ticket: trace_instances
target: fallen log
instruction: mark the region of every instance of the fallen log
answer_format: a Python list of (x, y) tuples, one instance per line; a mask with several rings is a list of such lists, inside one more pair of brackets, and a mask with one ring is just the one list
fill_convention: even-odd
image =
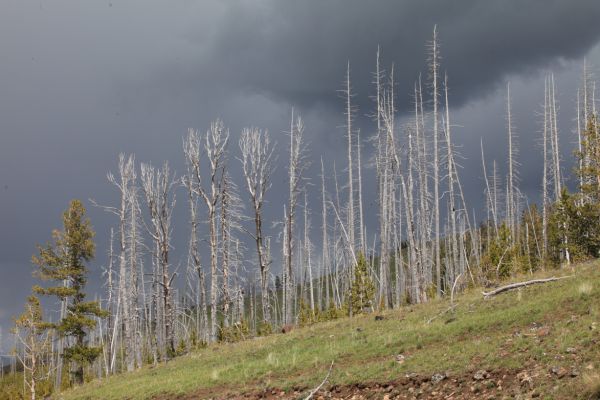
[(560, 277), (554, 277), (542, 279), (537, 279), (521, 282), (511, 284), (497, 288), (489, 292), (482, 292), (484, 298), (486, 298), (508, 291), (522, 287), (541, 283), (545, 283), (573, 277), (573, 274), (568, 276)]

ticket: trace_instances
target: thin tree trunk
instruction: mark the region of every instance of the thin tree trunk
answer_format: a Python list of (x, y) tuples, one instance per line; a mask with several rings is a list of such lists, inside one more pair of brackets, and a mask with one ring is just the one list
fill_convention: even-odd
[(440, 186), (439, 173), (440, 168), (439, 161), (439, 149), (438, 140), (439, 136), (438, 129), (438, 99), (439, 95), (438, 90), (438, 55), (437, 32), (437, 26), (434, 26), (431, 54), (432, 61), (431, 62), (432, 81), (433, 113), (433, 141), (434, 163), (433, 167), (434, 193), (434, 249), (437, 293), (439, 298), (442, 292), (441, 287), (442, 283), (441, 270), (440, 237), (440, 205), (439, 184)]

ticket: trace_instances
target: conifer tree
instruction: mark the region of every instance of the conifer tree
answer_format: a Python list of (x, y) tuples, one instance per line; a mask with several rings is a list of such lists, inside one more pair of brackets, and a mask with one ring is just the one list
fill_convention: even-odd
[(363, 313), (365, 309), (373, 309), (373, 302), (375, 291), (375, 286), (371, 277), (369, 274), (367, 261), (362, 252), (359, 252), (357, 256), (357, 263), (354, 272), (354, 279), (350, 289), (351, 293), (350, 297), (351, 301), (350, 307), (353, 315)]
[(591, 114), (586, 122), (586, 128), (583, 134), (583, 139), (581, 145), (581, 150), (576, 153), (577, 157), (582, 161), (581, 166), (577, 171), (580, 178), (580, 190), (582, 198), (582, 203), (600, 203), (600, 138), (597, 117)]
[(90, 346), (85, 339), (89, 331), (95, 328), (96, 321), (93, 317), (106, 317), (108, 313), (101, 309), (98, 301), (86, 301), (84, 289), (87, 281), (87, 270), (86, 263), (93, 259), (95, 253), (94, 234), (90, 221), (85, 215), (86, 210), (80, 200), (72, 200), (68, 208), (63, 215), (63, 231), (55, 230), (52, 235), (55, 242), (44, 246), (38, 246), (39, 254), (32, 257), (32, 262), (38, 266), (37, 274), (41, 279), (57, 282), (56, 286), (45, 288), (35, 285), (34, 290), (38, 294), (56, 296), (61, 300), (66, 300), (68, 313), (59, 321), (50, 325), (63, 337), (72, 338), (71, 345), (65, 348), (62, 356), (64, 360), (71, 363), (72, 383), (79, 384), (83, 383), (84, 366), (91, 363), (97, 358), (101, 351), (99, 347)]

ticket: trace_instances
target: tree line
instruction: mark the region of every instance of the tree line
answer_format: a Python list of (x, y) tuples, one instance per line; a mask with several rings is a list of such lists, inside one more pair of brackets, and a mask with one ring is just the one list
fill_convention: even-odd
[[(540, 137), (543, 155), (540, 205), (531, 204), (519, 189), (518, 147), (511, 107), (510, 85), (506, 89), (506, 114), (507, 176), (499, 176), (497, 161), (487, 164), (482, 140), (481, 155), (486, 217), (478, 222), (464, 195), (456, 147), (453, 143), (448, 76), (442, 72), (437, 29), (427, 46), (429, 78), (415, 80), (412, 110), (399, 110), (410, 115), (409, 123), (399, 124), (393, 66), (384, 71), (377, 48), (374, 66), (373, 131), (366, 139), (355, 126), (356, 110), (349, 62), (342, 90), (344, 102), (344, 136), (347, 143), (347, 162), (342, 171), (321, 161), (320, 198), (311, 205), (307, 195), (308, 169), (311, 159), (302, 118), (292, 111), (286, 147), (289, 191), (278, 220), (265, 220), (264, 205), (269, 200), (274, 169), (278, 162), (276, 145), (268, 131), (253, 127), (243, 128), (238, 141), (239, 159), (231, 158), (231, 136), (224, 122), (216, 119), (204, 133), (191, 128), (182, 143), (186, 169), (182, 177), (174, 175), (166, 161), (161, 167), (136, 162), (134, 155), (120, 155), (116, 174), (108, 173), (108, 181), (119, 194), (118, 204), (101, 207), (116, 218), (111, 230), (108, 263), (104, 268), (103, 294), (93, 301), (86, 300), (85, 288), (89, 263), (95, 255), (94, 234), (82, 203), (74, 199), (63, 216), (63, 229), (52, 232), (53, 242), (39, 248), (33, 259), (39, 277), (55, 286), (35, 285), (22, 315), (15, 320), (16, 353), (23, 368), (23, 381), (29, 397), (121, 372), (132, 371), (146, 364), (157, 364), (201, 346), (270, 334), (281, 328), (424, 302), (473, 285), (491, 285), (509, 276), (569, 264), (598, 256), (600, 245), (600, 140), (595, 103), (595, 85), (586, 65), (577, 98), (576, 113), (577, 148), (575, 152), (577, 191), (568, 192), (561, 164), (555, 79), (550, 73), (545, 80)], [(173, 266), (171, 253), (176, 190), (183, 187), (188, 217), (187, 229), (189, 236), (185, 266), (181, 272)], [(363, 171), (370, 166), (375, 169), (377, 198), (377, 232), (368, 232), (363, 201)], [(45, 318), (38, 295), (57, 297), (59, 308), (55, 322)], [(364, 145), (373, 146), (373, 160), (363, 161)], [(312, 241), (319, 222), (320, 244)], [(241, 169), (243, 178), (236, 183), (232, 175)]]

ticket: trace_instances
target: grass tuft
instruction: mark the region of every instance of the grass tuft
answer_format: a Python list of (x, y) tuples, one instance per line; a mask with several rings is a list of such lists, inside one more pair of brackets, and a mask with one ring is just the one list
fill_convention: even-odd
[(580, 284), (578, 288), (578, 291), (581, 295), (590, 296), (593, 290), (593, 285), (589, 282), (585, 282), (581, 284)]
[(583, 375), (583, 380), (585, 393), (588, 397), (589, 400), (600, 400), (600, 373), (588, 373)]

